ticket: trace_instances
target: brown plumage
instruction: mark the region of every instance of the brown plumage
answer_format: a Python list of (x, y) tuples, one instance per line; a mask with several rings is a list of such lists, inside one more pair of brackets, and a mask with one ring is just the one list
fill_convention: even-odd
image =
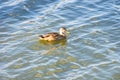
[(66, 29), (62, 27), (61, 29), (60, 27), (59, 33), (54, 32), (48, 33), (44, 35), (40, 35), (39, 38), (40, 36), (40, 40), (51, 41), (59, 40), (66, 39), (67, 35), (66, 37), (67, 33), (67, 30)]

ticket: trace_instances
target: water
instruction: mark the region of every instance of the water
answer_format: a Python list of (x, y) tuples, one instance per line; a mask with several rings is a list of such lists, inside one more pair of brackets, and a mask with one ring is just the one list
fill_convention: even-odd
[[(94, 1), (86, 0), (0, 0), (0, 80), (120, 80), (120, 0), (92, 0)], [(70, 32), (70, 33), (66, 42), (64, 41), (56, 44), (52, 43), (45, 43), (39, 42), (38, 37), (41, 34), (54, 31), (58, 31), (61, 26), (65, 26)]]

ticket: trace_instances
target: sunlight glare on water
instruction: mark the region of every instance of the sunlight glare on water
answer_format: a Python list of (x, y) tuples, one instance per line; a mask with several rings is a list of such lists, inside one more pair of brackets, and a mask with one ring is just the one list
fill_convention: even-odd
[[(120, 80), (120, 22), (120, 0), (96, 0), (92, 1), (88, 0), (0, 0), (0, 57), (0, 80)], [(70, 32), (68, 36), (67, 40), (57, 41), (53, 42), (49, 42), (39, 41), (38, 36), (50, 32), (58, 32), (60, 27), (66, 27), (69, 32)]]

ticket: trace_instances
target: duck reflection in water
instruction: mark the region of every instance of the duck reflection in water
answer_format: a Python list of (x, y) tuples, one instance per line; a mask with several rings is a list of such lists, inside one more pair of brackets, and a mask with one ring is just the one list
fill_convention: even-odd
[[(67, 40), (65, 38), (64, 40), (50, 41), (39, 40), (39, 42), (45, 51), (45, 52), (42, 53), (42, 55), (47, 54), (53, 54), (57, 52), (58, 54), (61, 50), (62, 52), (65, 48), (66, 50)], [(60, 50), (60, 51), (59, 52), (59, 50)]]
[(61, 40), (57, 40), (53, 41), (39, 40), (39, 41), (41, 44), (46, 45), (54, 45), (65, 46), (67, 44), (67, 40), (65, 39)]

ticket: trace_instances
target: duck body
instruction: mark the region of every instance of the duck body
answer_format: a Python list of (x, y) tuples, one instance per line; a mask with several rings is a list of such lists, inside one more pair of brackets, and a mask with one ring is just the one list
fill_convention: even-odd
[(40, 40), (51, 41), (59, 40), (66, 39), (66, 37), (59, 34), (60, 33), (53, 32), (52, 33), (48, 33), (44, 35), (40, 35)]
[(39, 36), (40, 40), (49, 41), (53, 41), (66, 39), (66, 29), (64, 28), (60, 28), (60, 31), (59, 32), (61, 33), (53, 32), (42, 35)]

